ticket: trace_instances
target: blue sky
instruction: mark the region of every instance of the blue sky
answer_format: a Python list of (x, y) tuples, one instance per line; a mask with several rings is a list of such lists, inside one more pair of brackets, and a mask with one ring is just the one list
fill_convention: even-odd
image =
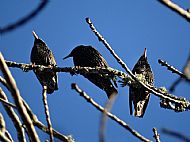
[[(146, 46), (148, 52), (148, 59), (154, 73), (155, 79), (155, 85), (159, 87), (162, 86), (168, 87), (179, 77), (159, 65), (157, 61), (160, 58), (166, 61), (177, 68), (182, 69), (189, 54), (190, 40), (190, 27), (189, 23), (178, 15), (156, 1), (139, 1), (135, 0), (131, 1), (127, 0), (113, 1), (99, 1), (101, 0), (93, 1), (84, 0), (78, 1), (60, 1), (56, 0), (49, 2), (47, 6), (40, 14), (27, 24), (13, 31), (1, 36), (0, 41), (0, 48), (6, 60), (10, 60), (18, 62), (30, 63), (30, 53), (33, 45), (34, 39), (31, 32), (35, 30), (38, 35), (44, 40), (54, 53), (58, 66), (65, 67), (73, 66), (72, 59), (62, 60), (62, 58), (69, 54), (74, 47), (81, 44), (94, 46), (103, 56), (111, 67), (121, 70), (123, 70), (113, 57), (109, 53), (105, 47), (100, 43), (91, 31), (85, 21), (85, 17), (90, 17), (97, 29), (109, 43), (115, 51), (128, 66), (131, 70)], [(48, 96), (49, 105), (52, 123), (53, 127), (66, 135), (70, 134), (79, 142), (98, 142), (98, 132), (101, 113), (89, 104), (74, 91), (71, 88), (71, 83), (75, 82), (84, 90), (96, 101), (103, 106), (107, 99), (105, 93), (80, 75), (76, 76), (72, 76), (67, 73), (59, 73), (59, 90), (52, 95)], [(159, 98), (152, 95), (143, 120), (129, 115), (128, 92), (128, 87), (123, 88), (118, 87), (119, 95), (113, 107), (112, 112), (129, 124), (133, 128), (151, 140), (153, 135), (152, 128), (155, 127), (159, 130), (164, 127), (183, 133), (190, 137), (188, 120), (190, 116), (189, 112), (176, 113), (172, 111), (160, 108), (159, 103)], [(40, 84), (32, 71), (26, 73), (14, 68), (11, 71), (16, 81), (22, 97), (26, 100), (40, 120), (46, 124), (44, 112), (42, 105), (41, 85)], [(1, 3), (0, 22), (1, 27), (2, 27), (17, 20), (26, 15), (38, 5), (38, 1), (33, 2), (21, 1), (4, 1)], [(139, 141), (134, 136), (114, 122), (108, 118), (106, 133), (106, 138), (108, 142), (112, 142)], [(190, 85), (182, 81), (176, 89), (175, 95), (179, 96), (183, 96), (190, 100), (189, 93)], [(13, 137), (16, 141), (16, 134), (13, 125), (1, 105), (0, 111), (4, 115), (7, 127)], [(189, 1), (175, 1), (185, 9), (190, 7)], [(161, 140), (164, 141), (178, 141), (161, 133)], [(37, 129), (42, 141), (44, 141), (50, 137)], [(10, 94), (6, 91), (8, 97), (12, 100)]]

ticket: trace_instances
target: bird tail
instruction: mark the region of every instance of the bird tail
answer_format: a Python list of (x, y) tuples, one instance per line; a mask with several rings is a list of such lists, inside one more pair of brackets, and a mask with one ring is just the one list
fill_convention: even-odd
[(53, 90), (58, 90), (58, 77), (56, 74), (52, 79), (51, 77), (49, 81), (47, 81), (47, 93), (50, 94), (51, 94), (55, 91)]
[(36, 75), (42, 86), (47, 86), (47, 94), (51, 94), (55, 91), (53, 90), (58, 90), (58, 78), (57, 73), (55, 74), (54, 72), (53, 74), (45, 71), (34, 70), (36, 71), (34, 71)]
[(146, 108), (147, 108), (148, 103), (150, 96), (149, 94), (147, 97), (147, 98), (138, 102), (137, 103), (135, 107), (133, 108), (135, 108), (134, 111), (134, 116), (139, 117), (143, 118), (142, 117), (144, 116)]

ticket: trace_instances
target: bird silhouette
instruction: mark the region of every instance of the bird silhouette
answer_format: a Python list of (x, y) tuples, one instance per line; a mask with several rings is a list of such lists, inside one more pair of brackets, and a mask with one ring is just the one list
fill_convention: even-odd
[[(149, 101), (150, 95), (150, 93), (143, 87), (136, 87), (132, 85), (129, 88), (129, 99), (130, 115), (132, 115), (133, 113), (132, 106), (132, 102), (134, 107), (134, 116), (139, 117), (143, 117)], [(153, 73), (147, 59), (147, 51), (145, 47), (143, 55), (141, 56), (135, 65), (132, 71), (133, 74), (136, 75), (141, 75), (145, 78), (146, 82), (150, 85), (153, 85), (154, 81), (154, 78)]]
[[(48, 47), (44, 41), (38, 37), (36, 33), (34, 31), (32, 32), (34, 37), (35, 38), (33, 47), (31, 52), (31, 56), (30, 56), (32, 64), (38, 65), (51, 66), (56, 66), (56, 62), (54, 56), (52, 52)], [(39, 69), (35, 69), (34, 72), (35, 74), (42, 86), (47, 86), (47, 93), (49, 94), (51, 94), (55, 91), (53, 90), (58, 90), (58, 77), (56, 72), (44, 70), (43, 71)]]
[[(107, 62), (106, 61), (98, 51), (91, 46), (87, 46), (81, 45), (74, 48), (69, 55), (62, 59), (70, 58), (68, 57), (73, 57), (73, 61), (75, 66), (86, 67), (98, 67), (107, 68), (108, 66)], [(115, 95), (118, 93), (111, 81), (112, 80), (100, 74), (96, 74), (89, 73), (85, 74), (81, 74), (90, 81), (101, 89), (105, 91), (108, 97), (109, 98), (112, 94)]]

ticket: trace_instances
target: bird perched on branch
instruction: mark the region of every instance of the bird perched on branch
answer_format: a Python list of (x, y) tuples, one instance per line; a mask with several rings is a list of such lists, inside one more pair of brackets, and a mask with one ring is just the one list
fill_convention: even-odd
[[(31, 52), (31, 56), (30, 56), (32, 64), (38, 65), (51, 66), (51, 67), (56, 66), (56, 62), (54, 56), (52, 52), (48, 47), (44, 41), (38, 37), (36, 33), (33, 31), (32, 33), (34, 37), (35, 38), (33, 47)], [(34, 72), (36, 75), (38, 79), (42, 86), (47, 86), (47, 93), (49, 94), (51, 94), (55, 91), (53, 90), (58, 90), (58, 77), (56, 72), (50, 71), (45, 70), (43, 71), (39, 69), (35, 69)]]
[[(134, 110), (134, 116), (139, 117), (143, 117), (144, 114), (147, 107), (150, 96), (150, 93), (142, 86), (137, 86), (131, 85), (129, 88), (129, 102), (130, 112), (131, 116), (133, 112), (132, 109), (132, 104), (133, 102)], [(145, 83), (145, 82), (149, 84), (149, 85), (153, 85), (154, 81), (154, 77), (150, 66), (147, 59), (147, 51), (145, 47), (143, 55), (141, 56), (135, 65), (132, 71), (133, 74), (139, 79)]]
[[(68, 57), (73, 57), (73, 61), (75, 66), (86, 67), (98, 67), (107, 68), (108, 66), (107, 62), (106, 61), (98, 51), (91, 46), (87, 46), (81, 45), (76, 47), (75, 47), (68, 56), (67, 56), (62, 59), (70, 58)], [(104, 76), (100, 74), (94, 74), (91, 73), (87, 74), (81, 74), (90, 81), (101, 89), (105, 91), (108, 97), (109, 98), (112, 94), (115, 95), (118, 93), (111, 81), (111, 79)]]

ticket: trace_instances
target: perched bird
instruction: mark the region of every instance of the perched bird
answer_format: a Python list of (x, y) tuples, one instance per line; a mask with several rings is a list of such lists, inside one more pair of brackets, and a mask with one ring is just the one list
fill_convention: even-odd
[[(133, 102), (134, 110), (134, 116), (139, 117), (143, 117), (144, 114), (147, 107), (150, 96), (150, 94), (144, 87), (140, 87), (130, 86), (129, 89), (129, 102), (130, 112), (131, 116), (133, 112), (132, 109), (132, 104)], [(133, 74), (137, 76), (141, 74), (149, 85), (153, 85), (154, 81), (154, 77), (147, 59), (147, 51), (145, 47), (143, 55), (141, 56), (135, 65), (132, 71)]]
[[(108, 65), (107, 63), (100, 53), (95, 49), (91, 46), (87, 46), (81, 45), (74, 48), (69, 55), (62, 59), (70, 58), (68, 57), (73, 57), (73, 61), (75, 66), (86, 67), (101, 67), (105, 68), (109, 66)], [(118, 93), (114, 86), (113, 85), (111, 81), (111, 79), (104, 77), (100, 74), (84, 74), (82, 75), (86, 78), (101, 89), (105, 91), (108, 97), (109, 98), (112, 94), (115, 95)]]
[[(32, 32), (35, 39), (33, 47), (31, 52), (31, 56), (30, 56), (32, 64), (38, 65), (51, 66), (56, 66), (56, 62), (54, 56), (52, 52), (48, 47), (44, 41), (38, 37), (34, 31)], [(47, 92), (48, 94), (52, 94), (54, 91), (54, 90), (58, 90), (58, 77), (56, 72), (44, 71), (46, 70), (42, 71), (39, 69), (34, 70), (34, 72), (36, 75), (38, 79), (42, 86), (47, 86)]]

